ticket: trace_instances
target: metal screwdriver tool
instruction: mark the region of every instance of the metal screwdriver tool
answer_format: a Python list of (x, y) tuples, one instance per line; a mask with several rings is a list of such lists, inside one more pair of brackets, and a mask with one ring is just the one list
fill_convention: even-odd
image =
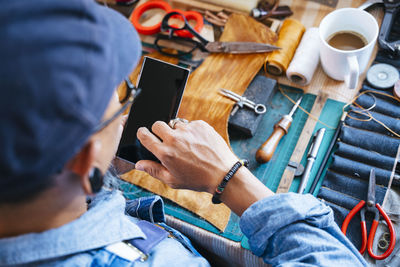
[(256, 160), (260, 163), (265, 163), (269, 161), (272, 157), (282, 137), (287, 134), (293, 120), (293, 115), (296, 110), (301, 102), (302, 96), (296, 103), (291, 110), (289, 114), (283, 116), (279, 122), (274, 125), (274, 130), (270, 137), (260, 146), (256, 153)]

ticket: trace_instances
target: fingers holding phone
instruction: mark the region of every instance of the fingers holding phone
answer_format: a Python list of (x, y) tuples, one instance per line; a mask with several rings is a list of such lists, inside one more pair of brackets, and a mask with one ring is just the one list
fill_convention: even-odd
[(136, 137), (136, 133), (140, 127), (146, 127), (149, 131), (156, 121), (163, 121), (167, 123), (176, 116), (178, 112), (183, 93), (189, 76), (189, 70), (185, 68), (149, 57), (145, 57), (142, 66), (137, 87), (141, 89), (141, 93), (135, 98), (135, 102), (132, 105), (127, 122), (122, 135), (117, 154), (117, 156), (133, 163), (145, 159), (157, 161), (158, 159), (139, 142)]
[(160, 121), (156, 121), (152, 126), (152, 132), (162, 140), (163, 140), (173, 135), (173, 129), (168, 125), (164, 122)]
[[(187, 124), (180, 122), (176, 123), (175, 128), (167, 130), (168, 125), (163, 122), (157, 122), (153, 127), (153, 133), (145, 129), (139, 129), (137, 136), (141, 143), (157, 157), (162, 162), (160, 164), (150, 161), (140, 161), (136, 163), (136, 168), (147, 172), (154, 177), (161, 180), (173, 188), (188, 189), (213, 193), (216, 187), (237, 159), (221, 136), (209, 125), (203, 121), (194, 121)], [(157, 132), (162, 134), (158, 137), (154, 135)]]

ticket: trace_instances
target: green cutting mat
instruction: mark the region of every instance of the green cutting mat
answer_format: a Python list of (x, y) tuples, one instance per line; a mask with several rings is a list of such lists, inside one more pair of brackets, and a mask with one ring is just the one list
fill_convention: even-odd
[[(273, 126), (281, 119), (283, 115), (288, 114), (292, 108), (294, 104), (278, 91), (273, 97), (270, 107), (262, 120), (256, 133), (251, 139), (243, 139), (238, 137), (233, 134), (230, 134), (231, 146), (236, 155), (240, 158), (245, 158), (249, 160), (249, 168), (253, 174), (257, 177), (269, 188), (273, 191), (276, 191), (283, 173), (288, 163), (308, 116), (298, 108), (294, 114), (292, 124), (287, 134), (281, 140), (271, 160), (265, 164), (259, 164), (255, 159), (255, 155), (260, 145), (264, 143), (273, 131)], [(281, 85), (281, 89), (292, 99), (296, 101), (303, 95), (300, 106), (309, 111), (310, 111), (317, 96), (309, 94), (304, 95), (301, 90)]]
[[(301, 132), (301, 129), (297, 128), (293, 129), (294, 124), (298, 117), (296, 116), (301, 116), (299, 123), (297, 127), (303, 127), (307, 118), (299, 113), (306, 114), (301, 111), (297, 111), (291, 128), (278, 147), (279, 151), (279, 155), (275, 154), (272, 160), (267, 165), (275, 165), (279, 167), (266, 166), (265, 177), (256, 174), (271, 190), (275, 191), (278, 186), (282, 175), (287, 164)], [(318, 121), (313, 131), (313, 134), (321, 128), (326, 128), (326, 131), (313, 167), (310, 174), (310, 178), (304, 192), (308, 192), (319, 167), (320, 166), (327, 151), (330, 143), (333, 137), (338, 123), (342, 115), (342, 109), (345, 104), (331, 99), (328, 99), (322, 110), (319, 120), (326, 124), (324, 125)], [(295, 177), (290, 188), (289, 192), (297, 192), (300, 182), (301, 177)], [(310, 138), (306, 151), (303, 156), (301, 163), (304, 167), (307, 160), (307, 153), (311, 144), (311, 140)], [(249, 249), (248, 239), (243, 237), (241, 244), (244, 248)], [(315, 189), (314, 194), (316, 196), (323, 181), (322, 178)], [(303, 98), (302, 103), (306, 100), (309, 95), (305, 94)], [(259, 165), (256, 170), (262, 171), (263, 167)], [(323, 172), (321, 177), (325, 177), (326, 167), (324, 172)], [(311, 99), (315, 100), (315, 96)], [(327, 125), (334, 129), (330, 129)]]
[[(241, 158), (247, 158), (250, 162), (249, 168), (255, 176), (259, 178), (265, 185), (275, 192), (279, 184), (280, 179), (295, 147), (301, 132), (307, 119), (307, 115), (299, 109), (294, 113), (292, 125), (287, 135), (283, 137), (271, 161), (265, 164), (260, 164), (255, 161), (255, 153), (258, 148), (269, 136), (273, 130), (273, 125), (280, 120), (282, 116), (289, 113), (293, 105), (289, 100), (278, 91), (273, 97), (269, 108), (264, 116), (254, 137), (246, 139), (241, 138), (230, 132), (231, 145), (235, 153)], [(248, 248), (247, 242), (239, 228), (239, 217), (233, 213), (224, 232), (222, 233), (212, 225), (197, 215), (175, 204), (171, 201), (164, 198), (166, 213), (189, 223), (237, 242), (242, 242), (243, 247)], [(321, 120), (330, 125), (336, 127), (341, 115), (341, 108), (344, 104), (329, 99), (322, 112)], [(129, 183), (123, 183), (122, 188), (126, 197), (131, 199), (138, 197), (152, 195), (152, 193)], [(297, 100), (304, 93), (299, 89), (281, 85), (281, 87), (290, 98)], [(305, 94), (300, 106), (310, 112), (316, 97), (315, 95)], [(333, 135), (334, 130), (328, 130), (326, 136), (330, 138), (324, 138), (321, 150), (326, 151), (329, 142)], [(296, 177), (294, 183), (289, 191), (295, 191), (300, 183)], [(316, 167), (321, 163), (322, 157), (315, 164)], [(311, 175), (315, 175), (316, 169), (315, 167)]]

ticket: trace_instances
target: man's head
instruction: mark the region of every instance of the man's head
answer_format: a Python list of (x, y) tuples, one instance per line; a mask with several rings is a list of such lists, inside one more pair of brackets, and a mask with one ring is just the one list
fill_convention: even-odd
[(95, 135), (94, 130), (99, 123), (119, 107), (115, 94), (116, 86), (132, 71), (138, 60), (140, 53), (140, 42), (134, 29), (127, 20), (114, 11), (96, 4), (93, 0), (54, 1), (50, 0), (17, 0), (15, 1), (3, 1), (0, 16), (2, 30), (0, 32), (0, 50), (2, 61), (0, 68), (1, 93), (0, 104), (0, 202), (8, 202), (18, 200), (35, 193), (46, 187), (53, 177), (67, 168), (80, 175), (79, 164), (75, 163), (80, 156), (93, 157), (93, 165), (103, 170), (113, 151), (104, 152), (105, 143), (112, 142), (109, 131), (118, 131), (119, 121), (110, 124), (108, 128)]

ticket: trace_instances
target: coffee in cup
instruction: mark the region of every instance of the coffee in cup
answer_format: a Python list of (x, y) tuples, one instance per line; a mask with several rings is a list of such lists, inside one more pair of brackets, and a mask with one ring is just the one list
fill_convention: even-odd
[(327, 43), (331, 46), (337, 49), (342, 50), (356, 50), (361, 48), (367, 45), (369, 43), (368, 42), (365, 37), (361, 34), (357, 32), (353, 31), (338, 31), (327, 38)]
[(320, 41), (321, 42), (320, 53), (321, 64), (325, 73), (333, 79), (344, 81), (349, 88), (353, 89), (357, 87), (359, 76), (366, 68), (374, 48), (379, 31), (378, 25), (374, 17), (366, 11), (354, 8), (342, 8), (334, 11), (325, 16), (321, 22), (319, 27)]

